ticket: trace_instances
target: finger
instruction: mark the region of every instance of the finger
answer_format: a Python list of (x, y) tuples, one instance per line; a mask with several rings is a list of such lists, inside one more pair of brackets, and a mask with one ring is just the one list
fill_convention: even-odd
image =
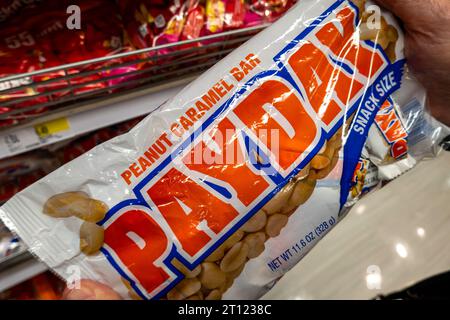
[(378, 4), (390, 11), (402, 20), (404, 23), (413, 25), (424, 20), (430, 20), (427, 22), (434, 22), (433, 16), (439, 14), (440, 10), (448, 9), (448, 0), (423, 0), (419, 1), (415, 0), (375, 0)]
[(377, 2), (384, 7), (389, 10), (395, 13), (398, 11), (399, 12), (404, 12), (405, 10), (409, 10), (410, 6), (412, 2), (416, 2), (413, 0), (375, 0), (375, 2)]
[[(379, 4), (385, 8), (393, 13), (405, 22), (412, 20), (412, 16), (415, 16), (417, 12), (417, 6), (421, 1), (413, 0), (374, 0)], [(427, 2), (426, 0), (422, 0), (422, 1)]]
[(81, 280), (79, 288), (70, 289), (66, 289), (62, 297), (63, 300), (121, 300), (120, 296), (113, 290), (109, 287), (103, 284), (90, 280)]

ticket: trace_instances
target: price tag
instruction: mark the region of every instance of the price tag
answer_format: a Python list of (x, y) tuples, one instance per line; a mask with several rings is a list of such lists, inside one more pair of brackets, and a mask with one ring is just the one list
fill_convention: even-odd
[(45, 138), (49, 136), (60, 132), (65, 131), (70, 129), (70, 124), (67, 118), (61, 118), (53, 120), (37, 125), (34, 127), (37, 134), (40, 138)]
[(40, 144), (40, 139), (33, 128), (29, 127), (24, 129), (16, 130), (0, 135), (0, 159), (34, 148)]

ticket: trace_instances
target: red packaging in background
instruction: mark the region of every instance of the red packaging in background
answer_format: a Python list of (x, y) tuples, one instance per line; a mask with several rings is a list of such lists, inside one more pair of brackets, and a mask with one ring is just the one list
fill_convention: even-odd
[[(106, 56), (132, 49), (124, 45), (123, 28), (119, 14), (118, 8), (112, 0), (84, 0), (73, 3), (79, 6), (82, 13), (81, 30), (69, 29), (66, 25), (68, 17), (67, 8), (73, 1), (49, 1), (43, 2), (38, 6), (29, 6), (24, 8), (19, 16), (13, 19), (9, 19), (5, 28), (0, 31), (2, 41), (0, 45), (0, 77), (4, 77), (12, 74), (23, 73)], [(128, 61), (124, 59), (97, 63), (71, 69), (34, 76), (23, 84), (39, 83), (35, 91), (25, 90), (20, 90), (2, 95), (0, 99), (4, 101), (40, 94), (41, 96), (1, 108), (0, 113), (29, 107), (39, 103), (44, 103), (68, 94), (81, 95), (103, 89), (108, 90), (108, 86), (118, 84), (130, 78), (119, 76), (139, 69), (139, 65), (120, 66), (111, 70), (106, 69), (113, 65)], [(44, 112), (45, 108), (26, 110), (20, 114), (9, 117), (5, 120), (0, 121), (0, 125), (10, 125), (29, 117)], [(13, 84), (0, 82), (0, 88), (10, 88)], [(64, 76), (72, 76), (69, 80), (57, 79)], [(101, 81), (107, 76), (113, 76), (111, 80)], [(82, 72), (90, 73), (78, 76)], [(40, 14), (36, 14), (37, 9)]]
[(249, 11), (254, 14), (258, 15), (262, 18), (263, 22), (273, 22), (277, 19), (298, 1), (296, 0), (249, 0)]
[(225, 29), (235, 29), (243, 27), (246, 13), (245, 0), (225, 0), (225, 13), (224, 17)]
[[(109, 56), (113, 54), (193, 39), (230, 30), (258, 25), (275, 20), (291, 6), (295, 0), (216, 0), (80, 0), (76, 1), (64, 0), (60, 1), (28, 0), (0, 0), (0, 78), (10, 75), (24, 73), (86, 60)], [(60, 101), (69, 102), (134, 86), (133, 80), (153, 75), (146, 68), (156, 65), (165, 69), (158, 68), (158, 75), (167, 70), (175, 70), (183, 65), (170, 66), (170, 61), (188, 56), (180, 51), (224, 40), (221, 36), (216, 39), (163, 49), (149, 53), (100, 62), (11, 81), (0, 81), (0, 92), (8, 90), (0, 96), (0, 127), (14, 125), (21, 121), (39, 116)], [(69, 15), (67, 8), (73, 4), (79, 6), (82, 13), (81, 30), (70, 30), (66, 25)], [(160, 58), (156, 61), (132, 63), (135, 60), (175, 53), (171, 56)], [(21, 86), (29, 86), (25, 89), (11, 90)], [(45, 104), (39, 108), (33, 107), (37, 104)], [(195, 54), (207, 53), (206, 49)], [(30, 84), (39, 84), (31, 89)]]
[(0, 185), (0, 203), (3, 203), (9, 200), (14, 195), (32, 184), (48, 174), (50, 172), (42, 169), (38, 169), (38, 170), (31, 172), (25, 174), (14, 178), (6, 182), (2, 182)]
[[(38, 48), (35, 40), (29, 32), (19, 27), (8, 25), (0, 28), (0, 78), (16, 74), (31, 72), (37, 70), (41, 67), (38, 54)], [(47, 97), (40, 97), (30, 98), (25, 101), (18, 102), (13, 104), (3, 105), (15, 99), (19, 99), (36, 96), (38, 92), (30, 88), (24, 89), (10, 90), (12, 89), (31, 84), (34, 80), (29, 77), (25, 77), (14, 80), (8, 80), (0, 81), (0, 102), (3, 106), (0, 109), (0, 115), (14, 110), (17, 108), (25, 108), (37, 103), (43, 103), (47, 101)], [(24, 117), (12, 114), (8, 119), (0, 121), (0, 127), (14, 124)], [(5, 92), (7, 90), (11, 91)]]
[(65, 286), (65, 282), (60, 279), (49, 271), (47, 271), (32, 278), (12, 288), (0, 293), (0, 300), (57, 300), (61, 299)]
[[(66, 10), (67, 6), (63, 4), (58, 8), (49, 11), (34, 21), (33, 26), (41, 51), (40, 53), (43, 67), (45, 68), (112, 55), (126, 50), (123, 44), (123, 30), (118, 13), (118, 8), (109, 0), (98, 0), (92, 1), (85, 0), (78, 1), (82, 14), (81, 30), (69, 30), (66, 26), (67, 15)], [(105, 88), (108, 84), (98, 81), (103, 78), (103, 72), (70, 78), (70, 82), (73, 94), (80, 94), (98, 89)], [(91, 66), (85, 66), (68, 70), (68, 74), (75, 75), (84, 71), (91, 71), (108, 66), (111, 62), (102, 62)], [(67, 86), (65, 80), (61, 85)]]
[(58, 146), (53, 146), (52, 150), (44, 151), (32, 151), (22, 155), (0, 160), (0, 204), (6, 202), (14, 195), (32, 184), (57, 168), (66, 163), (87, 152), (96, 146), (119, 135), (127, 132), (143, 119), (139, 117), (81, 136), (68, 143), (65, 142)]
[(205, 34), (212, 34), (222, 32), (224, 28), (225, 9), (225, 5), (224, 1), (220, 0), (206, 0), (206, 15)]
[(146, 48), (165, 43), (178, 41), (180, 35), (184, 24), (184, 20), (186, 13), (186, 8), (183, 4), (182, 0), (144, 0), (140, 1), (132, 0), (118, 0), (119, 7), (128, 36), (132, 44), (137, 48)]
[(4, 23), (8, 21), (9, 19), (14, 17), (21, 13), (24, 9), (31, 7), (36, 7), (41, 4), (42, 0), (0, 0), (0, 23)]
[[(205, 10), (204, 6), (197, 1), (193, 6), (189, 8), (187, 15), (185, 24), (182, 33), (180, 40), (191, 40), (199, 38), (203, 27), (205, 22)], [(198, 45), (198, 43), (194, 45)]]

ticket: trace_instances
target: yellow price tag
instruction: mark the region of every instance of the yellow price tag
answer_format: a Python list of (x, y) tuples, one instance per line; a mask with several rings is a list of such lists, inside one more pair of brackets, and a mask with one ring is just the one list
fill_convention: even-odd
[(37, 134), (40, 138), (44, 138), (50, 135), (52, 135), (60, 132), (65, 131), (70, 129), (70, 124), (67, 118), (60, 118), (58, 119), (52, 120), (35, 126), (35, 130)]

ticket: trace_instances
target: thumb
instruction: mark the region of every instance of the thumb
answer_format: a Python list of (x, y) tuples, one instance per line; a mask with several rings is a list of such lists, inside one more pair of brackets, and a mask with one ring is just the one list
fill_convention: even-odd
[(62, 300), (117, 300), (121, 299), (119, 295), (109, 287), (101, 283), (90, 280), (81, 280), (79, 288), (69, 289), (67, 288), (63, 294)]

